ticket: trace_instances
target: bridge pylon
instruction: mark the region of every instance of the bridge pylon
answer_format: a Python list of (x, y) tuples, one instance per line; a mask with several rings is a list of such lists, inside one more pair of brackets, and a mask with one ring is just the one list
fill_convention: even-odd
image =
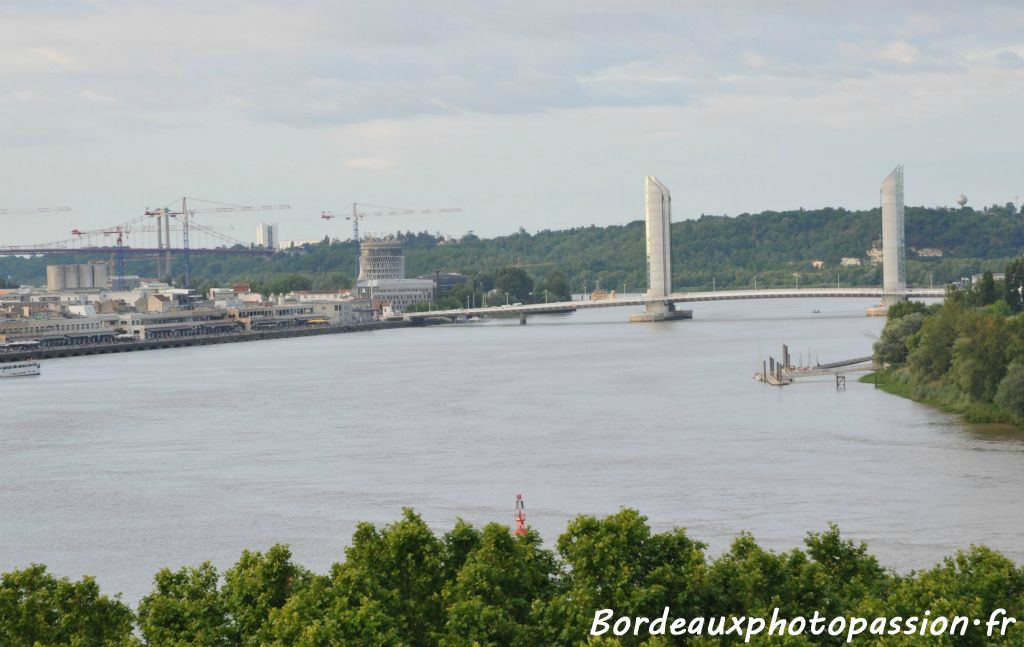
[(883, 296), (880, 304), (867, 310), (868, 316), (877, 315), (882, 316), (886, 315), (890, 306), (906, 299), (905, 239), (904, 206), (904, 178), (902, 165), (898, 165), (881, 183), (880, 196), (882, 219), (882, 244)]
[(652, 300), (644, 305), (643, 312), (630, 316), (630, 322), (648, 322), (690, 318), (691, 314), (687, 311), (677, 311), (674, 304), (669, 298), (672, 293), (671, 250), (671, 198), (669, 190), (655, 176), (646, 176), (644, 194), (645, 206), (646, 240), (649, 286), (646, 297)]

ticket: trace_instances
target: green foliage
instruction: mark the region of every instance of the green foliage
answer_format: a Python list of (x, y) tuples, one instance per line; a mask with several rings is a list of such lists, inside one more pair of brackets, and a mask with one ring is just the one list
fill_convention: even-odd
[(507, 294), (509, 302), (527, 303), (531, 301), (534, 284), (533, 280), (524, 269), (512, 267), (504, 267), (495, 272), (495, 288), (500, 295)]
[(77, 582), (55, 577), (48, 573), (45, 566), (36, 564), (26, 569), (0, 574), (0, 645), (62, 645), (117, 646), (137, 644), (132, 636), (133, 616), (131, 610), (116, 597), (110, 598), (101, 594), (94, 578), (86, 577)]
[(915, 374), (926, 380), (936, 380), (944, 376), (948, 371), (952, 362), (952, 349), (958, 335), (958, 321), (963, 309), (957, 300), (951, 298), (939, 312), (925, 320), (908, 358), (908, 362)]
[[(624, 509), (603, 519), (583, 515), (571, 521), (566, 532), (558, 539), (557, 548), (566, 568), (558, 582), (556, 592), (550, 601), (538, 605), (539, 631), (544, 645), (575, 645), (590, 629), (595, 609), (611, 608), (621, 615), (640, 616), (660, 613), (666, 605), (680, 616), (693, 616), (700, 608), (700, 592), (706, 569), (702, 544), (690, 539), (682, 528), (653, 535), (644, 517), (634, 510)], [(637, 644), (641, 641), (624, 638), (622, 644)]]
[(445, 610), (448, 619), (439, 644), (449, 646), (480, 644), (529, 644), (532, 640), (531, 610), (534, 604), (543, 604), (550, 592), (550, 581), (557, 571), (556, 562), (551, 552), (540, 548), (540, 537), (532, 531), (524, 538), (512, 537), (507, 527), (491, 523), (484, 528), (478, 544), (468, 556), (454, 579), (447, 583), (444, 590)]
[(1024, 421), (1024, 360), (1018, 359), (1009, 365), (1005, 375), (999, 383), (994, 400), (995, 404), (1015, 417), (1019, 420)]
[[(903, 302), (890, 308), (889, 318), (879, 340), (874, 347), (874, 358), (877, 364), (907, 367), (886, 374), (887, 390), (964, 414), (969, 420), (981, 422), (1012, 422), (1024, 427), (1024, 314), (1013, 314), (1019, 306), (1020, 288), (1005, 289), (987, 272), (975, 287), (965, 290), (947, 289), (945, 304), (926, 307)], [(1012, 286), (1024, 277), (1020, 260), (1007, 265), (1007, 285)]]
[[(265, 553), (245, 551), (219, 584), (218, 572), (209, 564), (156, 574), (153, 592), (140, 602), (137, 628), (143, 640), (133, 635), (133, 613), (120, 601), (102, 596), (91, 578), (76, 582), (55, 578), (38, 565), (0, 576), (0, 644), (7, 646), (204, 646), (333, 647), (337, 645), (441, 646), (518, 645), (533, 647), (590, 645), (664, 647), (675, 644), (702, 646), (743, 644), (743, 636), (674, 638), (631, 634), (587, 639), (597, 609), (612, 608), (617, 616), (656, 618), (669, 606), (671, 619), (726, 616), (769, 617), (777, 606), (783, 619), (838, 616), (885, 617), (922, 615), (987, 619), (994, 609), (1004, 608), (1009, 616), (1024, 617), (1024, 570), (988, 548), (970, 547), (928, 570), (901, 576), (880, 566), (864, 544), (844, 538), (835, 526), (806, 536), (804, 547), (779, 553), (764, 549), (747, 532), (738, 536), (728, 551), (716, 558), (705, 557), (704, 546), (677, 529), (654, 533), (638, 511), (624, 509), (608, 517), (577, 516), (557, 542), (557, 554), (543, 548), (536, 532), (514, 537), (506, 526), (491, 523), (479, 530), (461, 520), (439, 539), (412, 510), (405, 510), (401, 519), (383, 528), (360, 523), (343, 563), (335, 564), (328, 575), (313, 574), (292, 563), (288, 547), (277, 544)], [(987, 637), (984, 625), (970, 625), (966, 636), (928, 638), (933, 645), (1020, 645), (1024, 639), (1024, 623), (1014, 626), (1006, 637)], [(755, 636), (750, 645), (845, 645), (845, 637), (807, 634), (791, 637)], [(862, 637), (865, 644), (917, 645), (916, 636)]]
[[(734, 217), (703, 215), (696, 219), (680, 220), (672, 225), (673, 282), (679, 289), (711, 288), (713, 277), (718, 288), (752, 288), (756, 276), (758, 287), (784, 287), (794, 285), (793, 272), (801, 273), (800, 286), (847, 285), (874, 285), (880, 282), (879, 266), (840, 267), (842, 256), (863, 258), (870, 247), (880, 239), (880, 209), (861, 211), (825, 208), (744, 214)], [(608, 289), (639, 291), (646, 289), (644, 226), (640, 220), (623, 225), (579, 227), (562, 231), (519, 232), (486, 240), (470, 233), (453, 242), (426, 232), (395, 232), (404, 245), (409, 277), (449, 270), (491, 280), (475, 283), (475, 290), (491, 290), (495, 271), (505, 266), (534, 266), (539, 282), (556, 270), (562, 273), (571, 293), (599, 282)], [(907, 256), (908, 282), (918, 285), (941, 284), (987, 270), (997, 272), (1024, 247), (1024, 220), (1001, 205), (984, 210), (913, 207), (906, 208), (906, 239), (908, 248), (938, 248), (945, 254), (940, 258)], [(315, 289), (346, 287), (357, 268), (358, 246), (354, 241), (334, 242), (326, 241), (266, 257), (228, 256), (193, 256), (193, 284), (205, 286), (244, 281), (266, 284), (282, 276), (296, 273), (311, 280)], [(44, 283), (46, 264), (109, 260), (92, 254), (0, 258), (0, 275), (21, 283)], [(126, 272), (150, 277), (156, 272), (151, 258), (128, 257)], [(173, 256), (173, 275), (184, 275), (180, 255)], [(1019, 291), (1016, 301), (1005, 299), (1016, 312), (1020, 306)], [(824, 260), (824, 268), (812, 268), (811, 260)], [(322, 282), (324, 274), (340, 273)]]
[(982, 402), (991, 402), (995, 395), (996, 389), (1006, 370), (1006, 362), (1005, 353), (1006, 341), (1003, 335), (1004, 318), (975, 311), (962, 313), (958, 322), (958, 335), (953, 345), (952, 360), (948, 375), (971, 400)]
[(890, 320), (882, 332), (879, 339), (874, 345), (874, 362), (879, 365), (894, 364), (901, 364), (905, 362), (910, 351), (909, 344), (911, 339), (921, 328), (925, 320), (925, 315), (919, 311), (894, 317), (890, 308)]
[(232, 620), (232, 642), (241, 645), (257, 645), (265, 642), (266, 636), (261, 636), (261, 629), (272, 611), (281, 608), (295, 591), (304, 587), (310, 576), (304, 569), (292, 563), (289, 547), (275, 544), (265, 555), (257, 552), (244, 551), (238, 563), (224, 573), (224, 583), (220, 594), (223, 600), (225, 611)]
[(1004, 294), (1003, 298), (1012, 312), (1021, 312), (1024, 307), (1024, 277), (1024, 258), (1019, 258), (1008, 263), (1005, 270), (1004, 289)]
[(899, 301), (888, 308), (887, 316), (890, 321), (900, 318), (909, 314), (919, 313), (923, 314), (927, 312), (928, 308), (923, 302), (907, 300), (903, 301)]
[(548, 300), (553, 301), (567, 301), (571, 300), (571, 291), (568, 283), (564, 275), (561, 271), (555, 270), (548, 275), (537, 289), (539, 290), (546, 291)]
[(229, 645), (231, 634), (226, 606), (218, 590), (218, 573), (211, 563), (206, 562), (197, 568), (184, 567), (175, 572), (165, 567), (154, 576), (155, 590), (141, 600), (138, 611), (139, 625), (143, 637), (151, 644), (175, 647), (197, 644), (206, 645)]

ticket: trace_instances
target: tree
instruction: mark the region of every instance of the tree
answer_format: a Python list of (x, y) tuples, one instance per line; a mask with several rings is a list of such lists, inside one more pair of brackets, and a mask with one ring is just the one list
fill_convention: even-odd
[(118, 597), (110, 598), (101, 594), (95, 580), (88, 576), (75, 583), (66, 578), (57, 578), (48, 573), (44, 565), (36, 564), (27, 568), (6, 573), (0, 576), (0, 645), (128, 645), (137, 644), (132, 635), (133, 613)]
[(208, 645), (227, 645), (231, 634), (227, 610), (218, 590), (218, 571), (209, 561), (196, 568), (184, 567), (177, 571), (164, 568), (154, 576), (155, 590), (140, 601), (138, 609), (139, 627), (144, 638), (150, 644), (176, 647), (195, 644)]
[(1009, 365), (1005, 375), (999, 383), (994, 400), (995, 404), (1005, 411), (1019, 419), (1024, 421), (1024, 363), (1018, 360)]
[(982, 278), (976, 290), (977, 296), (977, 305), (988, 305), (994, 303), (998, 297), (994, 280), (993, 275), (991, 271), (986, 270), (983, 274)]
[(947, 300), (943, 307), (934, 315), (925, 320), (918, 335), (914, 339), (916, 343), (908, 356), (908, 363), (914, 376), (924, 380), (936, 380), (944, 376), (949, 369), (952, 359), (952, 349), (958, 335), (957, 325), (959, 316), (963, 309), (957, 292), (947, 292)]
[[(682, 528), (653, 535), (644, 517), (634, 510), (624, 509), (601, 520), (591, 516), (578, 516), (558, 539), (557, 548), (566, 566), (551, 601), (539, 604), (535, 610), (541, 645), (576, 645), (589, 631), (595, 609), (611, 608), (621, 615), (647, 615), (669, 606), (677, 616), (691, 617), (700, 611), (700, 593), (705, 571), (703, 544), (690, 539)], [(625, 637), (622, 644), (639, 644), (639, 639)]]
[(549, 300), (554, 301), (568, 301), (572, 299), (568, 283), (563, 273), (558, 270), (553, 270), (544, 280), (542, 289), (546, 291)]
[(919, 301), (906, 300), (900, 301), (890, 306), (887, 313), (887, 317), (889, 321), (895, 320), (912, 313), (925, 313), (927, 310), (927, 305)]
[(1004, 299), (1013, 312), (1021, 312), (1024, 307), (1024, 269), (1024, 258), (1012, 261), (1006, 266), (1004, 288)]
[(958, 323), (958, 334), (953, 346), (951, 365), (949, 370), (950, 376), (965, 395), (978, 402), (992, 402), (998, 385), (1006, 371), (1004, 317), (974, 311), (970, 311), (962, 314)]
[(879, 339), (874, 345), (874, 362), (879, 365), (894, 364), (901, 364), (906, 361), (909, 353), (909, 340), (921, 329), (926, 317), (920, 312), (906, 314), (894, 320), (890, 311), (890, 318), (882, 332)]
[(508, 527), (493, 523), (484, 528), (477, 547), (469, 555), (455, 578), (446, 584), (444, 592), (447, 620), (440, 644), (454, 646), (472, 643), (509, 645), (530, 643), (532, 605), (549, 598), (552, 579), (557, 570), (553, 554), (540, 547), (540, 536), (532, 531), (524, 538), (512, 537)]
[(303, 588), (310, 576), (305, 570), (291, 562), (291, 553), (287, 546), (279, 544), (274, 546), (264, 554), (257, 552), (244, 551), (236, 565), (224, 573), (224, 584), (221, 591), (225, 611), (232, 620), (232, 634), (237, 644), (254, 646), (264, 643), (267, 637), (260, 633), (272, 610), (281, 608), (295, 591)]
[(501, 268), (496, 272), (495, 279), (495, 288), (501, 294), (507, 293), (510, 301), (525, 303), (530, 300), (530, 294), (533, 290), (533, 281), (530, 277), (523, 269), (509, 266)]
[(443, 626), (442, 598), (444, 546), (416, 513), (406, 508), (401, 520), (380, 530), (367, 523), (360, 524), (354, 534), (352, 544), (346, 551), (346, 561), (333, 568), (332, 587), (337, 598), (336, 609), (343, 612), (334, 619), (351, 631), (357, 631), (362, 635), (376, 630), (395, 631), (410, 645), (434, 645)]

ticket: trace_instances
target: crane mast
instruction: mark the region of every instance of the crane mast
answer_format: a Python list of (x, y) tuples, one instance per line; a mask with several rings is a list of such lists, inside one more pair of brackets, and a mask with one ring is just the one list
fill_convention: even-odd
[[(164, 218), (167, 254), (165, 271), (170, 275), (170, 262), (169, 258), (170, 240), (169, 217), (178, 217), (182, 224), (184, 273), (184, 288), (190, 288), (191, 278), (190, 238), (189, 236), (191, 215), (199, 213), (249, 212), (291, 209), (290, 205), (274, 205), (252, 206), (233, 205), (202, 209), (189, 209), (188, 204), (189, 197), (182, 197), (181, 211), (171, 211), (167, 208), (151, 210), (147, 208), (144, 215), (157, 217), (159, 226), (159, 218)], [(194, 201), (210, 202), (194, 198), (190, 199)]]

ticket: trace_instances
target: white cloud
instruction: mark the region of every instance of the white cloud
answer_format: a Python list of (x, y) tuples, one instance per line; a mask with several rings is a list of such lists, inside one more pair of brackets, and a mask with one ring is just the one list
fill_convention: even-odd
[(901, 40), (884, 43), (870, 42), (842, 42), (838, 44), (839, 51), (848, 59), (856, 63), (868, 63), (879, 62), (910, 65), (918, 61), (920, 57), (920, 53), (917, 47)]
[(378, 171), (390, 170), (396, 166), (396, 162), (390, 159), (379, 157), (347, 157), (342, 159), (342, 165), (346, 168), (355, 170)]

